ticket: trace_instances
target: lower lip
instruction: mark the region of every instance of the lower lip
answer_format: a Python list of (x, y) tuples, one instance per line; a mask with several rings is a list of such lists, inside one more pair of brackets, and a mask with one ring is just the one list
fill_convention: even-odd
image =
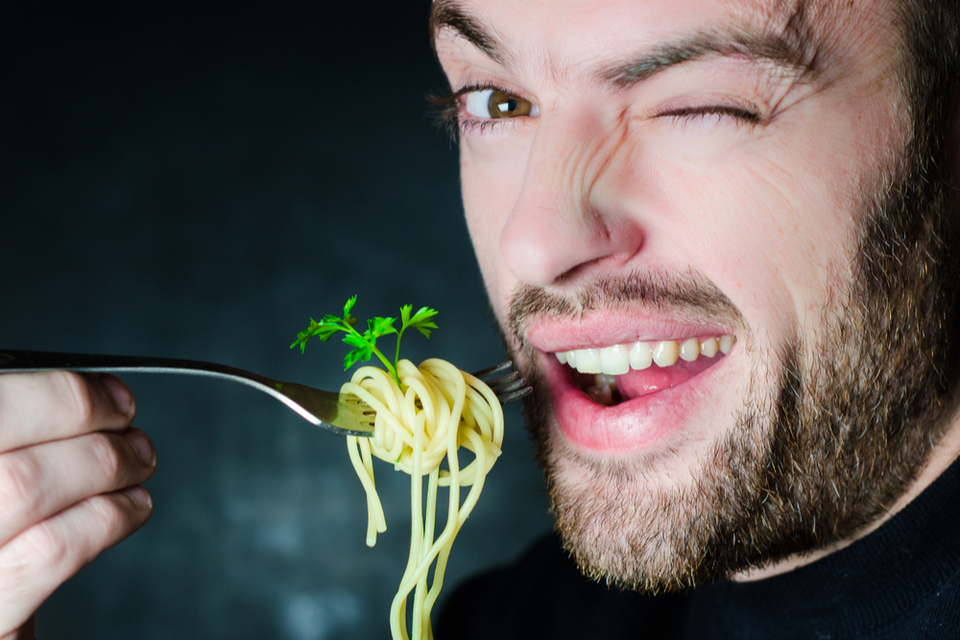
[(721, 367), (719, 362), (674, 386), (636, 397), (612, 406), (606, 406), (595, 403), (579, 387), (572, 383), (566, 366), (559, 363), (550, 355), (546, 355), (546, 378), (550, 389), (558, 427), (568, 441), (580, 448), (609, 456), (649, 451), (668, 445), (679, 436), (692, 413), (704, 406), (709, 381)]

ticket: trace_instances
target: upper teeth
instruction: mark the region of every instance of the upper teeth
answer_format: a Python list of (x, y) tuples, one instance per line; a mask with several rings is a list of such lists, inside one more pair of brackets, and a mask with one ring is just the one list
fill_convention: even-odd
[(708, 357), (713, 357), (719, 352), (728, 354), (735, 342), (735, 336), (728, 334), (701, 339), (691, 338), (684, 340), (666, 340), (658, 342), (637, 342), (630, 344), (620, 344), (599, 348), (586, 348), (554, 353), (560, 362), (575, 368), (582, 373), (621, 375), (631, 370), (643, 370), (655, 363), (660, 367), (672, 366), (680, 359), (687, 361), (696, 360), (701, 354)]

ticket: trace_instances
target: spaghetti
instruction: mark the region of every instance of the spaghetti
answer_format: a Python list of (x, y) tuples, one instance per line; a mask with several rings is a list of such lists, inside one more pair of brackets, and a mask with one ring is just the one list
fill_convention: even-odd
[[(376, 411), (374, 436), (368, 437), (348, 437), (349, 456), (366, 492), (368, 512), (367, 545), (374, 546), (378, 534), (387, 530), (383, 510), (376, 490), (372, 462), (374, 456), (391, 463), (411, 476), (411, 541), (408, 561), (391, 609), (391, 632), (394, 640), (431, 639), (430, 613), (442, 586), (444, 573), (454, 538), (477, 502), (486, 476), (499, 455), (503, 434), (503, 413), (496, 396), (485, 383), (442, 360), (430, 359), (416, 366), (406, 359), (398, 362), (399, 388), (390, 374), (376, 367), (361, 367), (340, 390), (357, 395)], [(440, 533), (435, 536), (438, 487), (448, 487), (447, 521)], [(474, 452), (474, 459), (461, 468), (459, 454), (460, 446)], [(407, 609), (412, 591), (412, 637), (407, 633)], [(468, 486), (469, 491), (461, 503), (460, 488)], [(427, 476), (426, 497), (422, 480)], [(428, 582), (431, 565), (433, 569), (432, 580)]]

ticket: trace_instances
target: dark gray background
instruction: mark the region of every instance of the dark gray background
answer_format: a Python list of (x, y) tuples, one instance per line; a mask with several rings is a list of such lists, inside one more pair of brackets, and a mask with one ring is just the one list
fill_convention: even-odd
[[(395, 314), (401, 303), (436, 306), (440, 328), (429, 342), (411, 335), (405, 347), (412, 360), (439, 355), (468, 370), (501, 360), (502, 354), (469, 243), (459, 202), (456, 146), (432, 123), (423, 95), (445, 88), (427, 41), (427, 0), (376, 3), (214, 4), (152, 8), (80, 3), (1, 3), (0, 14), (0, 347), (170, 356), (216, 361), (286, 379), (335, 388), (342, 382), (343, 345), (314, 343), (305, 356), (286, 348), (310, 317), (338, 310), (347, 296), (359, 293), (358, 316)], [(383, 464), (378, 469), (389, 529), (372, 551), (364, 546), (364, 499), (341, 440), (310, 426), (264, 395), (224, 382), (127, 375), (138, 400), (137, 426), (150, 434), (158, 451), (159, 471), (147, 485), (155, 500), (155, 515), (143, 530), (102, 556), (57, 591), (37, 615), (39, 638), (280, 638), (294, 640), (386, 637), (388, 605), (404, 565), (409, 532), (408, 481)], [(485, 566), (509, 560), (550, 524), (543, 491), (518, 410), (508, 411), (505, 452), (454, 549), (447, 584)]]

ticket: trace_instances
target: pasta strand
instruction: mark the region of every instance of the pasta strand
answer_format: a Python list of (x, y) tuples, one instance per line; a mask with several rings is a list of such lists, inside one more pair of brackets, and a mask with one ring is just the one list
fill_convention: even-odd
[[(486, 476), (500, 454), (503, 435), (503, 413), (498, 399), (486, 384), (443, 360), (429, 359), (416, 366), (408, 360), (398, 362), (399, 388), (390, 375), (378, 368), (369, 366), (358, 369), (340, 391), (357, 395), (376, 411), (374, 435), (368, 438), (347, 437), (348, 453), (366, 494), (368, 514), (367, 545), (374, 546), (377, 534), (386, 531), (386, 524), (374, 477), (372, 457), (380, 458), (411, 476), (411, 545), (406, 567), (391, 608), (391, 633), (394, 640), (409, 640), (407, 621), (408, 603), (412, 605), (412, 637), (416, 640), (433, 640), (430, 614), (439, 594), (453, 541), (478, 500)], [(447, 518), (442, 530), (435, 536), (438, 487), (448, 488)], [(473, 452), (475, 459), (462, 468), (458, 452), (461, 447)], [(471, 487), (462, 501), (460, 487)], [(423, 476), (427, 476), (426, 500), (423, 487)]]

